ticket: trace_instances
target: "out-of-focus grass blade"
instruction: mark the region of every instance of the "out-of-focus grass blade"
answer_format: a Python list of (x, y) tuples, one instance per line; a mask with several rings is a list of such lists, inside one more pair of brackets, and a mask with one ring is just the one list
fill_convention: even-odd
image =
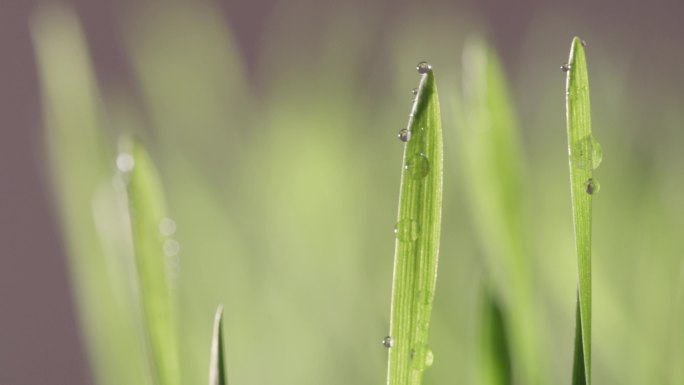
[[(214, 172), (222, 173), (233, 172), (232, 168), (220, 169), (221, 165), (241, 162), (245, 137), (249, 131), (245, 129), (254, 115), (248, 112), (253, 108), (252, 89), (248, 87), (244, 67), (240, 53), (220, 10), (213, 2), (205, 1), (190, 2), (182, 1), (170, 1), (162, 5), (146, 2), (138, 2), (131, 8), (124, 34), (124, 39), (150, 120), (158, 132), (160, 155), (166, 169), (176, 167), (185, 157), (202, 166), (195, 173)], [(218, 157), (225, 162), (215, 162)]]
[(508, 385), (513, 384), (510, 351), (507, 332), (506, 319), (499, 301), (491, 287), (486, 286), (482, 298), (482, 316), (480, 324), (481, 340), (480, 348), (481, 350), (480, 358), (479, 385)]
[[(468, 198), (472, 219), (480, 239), (480, 244), (483, 250), (486, 281), (491, 282), (503, 309), (516, 309), (505, 313), (508, 318), (511, 354), (517, 381), (528, 384), (538, 384), (543, 373), (543, 365), (539, 365), (539, 338), (541, 327), (536, 317), (532, 271), (532, 261), (527, 232), (525, 187), (526, 169), (518, 132), (517, 118), (512, 104), (503, 68), (497, 56), (484, 40), (476, 37), (471, 39), (465, 46), (463, 56), (463, 97), (462, 116), (455, 117), (459, 122), (457, 151), (463, 172), (462, 185)], [(480, 373), (480, 376), (487, 377), (490, 373)]]
[(421, 383), (423, 370), (432, 365), (433, 356), (428, 344), (428, 333), (436, 279), (441, 220), (443, 151), (441, 120), (438, 97), (433, 73), (427, 63), (419, 65), (419, 73), (423, 69), (428, 70), (422, 76), (406, 131), (399, 134), (409, 140), (405, 147), (400, 192), (398, 219), (396, 230), (396, 241), (391, 314), (390, 335), (384, 342), (390, 349), (388, 364), (388, 385), (417, 385)]
[(180, 385), (180, 378), (175, 306), (175, 299), (172, 280), (178, 272), (178, 243), (160, 232), (163, 220), (168, 220), (166, 213), (165, 200), (159, 176), (148, 154), (140, 143), (134, 142), (129, 153), (123, 152), (117, 157), (117, 165), (122, 172), (128, 172), (128, 196), (134, 253), (138, 272), (141, 305), (143, 310), (144, 328), (147, 336), (156, 378), (158, 385)]
[(211, 344), (211, 350), (209, 374), (209, 385), (227, 385), (227, 376), (225, 368), (225, 363), (223, 341), (223, 332), (222, 321), (223, 307), (221, 304), (216, 311), (214, 322), (212, 343)]
[[(30, 25), (40, 78), (47, 154), (46, 164), (55, 194), (66, 243), (73, 293), (77, 301), (81, 326), (85, 338), (95, 383), (102, 385), (134, 384), (149, 385), (150, 379), (142, 352), (144, 344), (139, 343), (135, 318), (129, 313), (134, 301), (130, 291), (125, 292), (120, 289), (130, 287), (118, 251), (98, 236), (95, 222), (101, 217), (102, 200), (96, 197), (103, 187), (108, 198), (112, 195), (111, 178), (113, 167), (110, 155), (102, 135), (104, 123), (100, 94), (91, 65), (84, 35), (75, 13), (68, 6), (51, 4), (38, 7)], [(109, 216), (107, 224), (114, 223)], [(104, 206), (111, 208), (110, 201)]]
[(592, 218), (592, 199), (599, 189), (598, 182), (593, 177), (593, 170), (601, 163), (602, 155), (600, 146), (592, 135), (588, 75), (583, 41), (575, 37), (572, 42), (568, 63), (561, 68), (567, 72), (566, 93), (567, 122), (571, 191), (575, 239), (579, 273), (577, 315), (576, 339), (573, 372), (573, 384), (591, 384), (591, 286), (591, 240)]

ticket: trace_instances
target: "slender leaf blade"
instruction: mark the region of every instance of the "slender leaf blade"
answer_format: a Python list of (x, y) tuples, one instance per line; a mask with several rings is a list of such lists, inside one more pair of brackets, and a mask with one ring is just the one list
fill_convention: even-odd
[(225, 363), (223, 341), (223, 329), (222, 325), (223, 305), (219, 305), (216, 311), (213, 329), (213, 335), (211, 347), (211, 353), (209, 373), (209, 385), (227, 385), (227, 376), (225, 368)]
[[(133, 245), (137, 269), (144, 323), (157, 382), (160, 385), (176, 385), (180, 383), (179, 362), (174, 295), (170, 278), (173, 267), (178, 268), (172, 251), (168, 257), (163, 249), (175, 248), (173, 241), (160, 233), (159, 227), (162, 221), (167, 217), (165, 200), (159, 176), (148, 154), (140, 143), (133, 143), (131, 154), (118, 155), (117, 163), (126, 163), (132, 160), (127, 189), (130, 212)], [(126, 159), (127, 155), (133, 158)]]
[(576, 342), (576, 349), (581, 349), (581, 353), (576, 351), (573, 377), (579, 375), (583, 368), (584, 381), (574, 378), (573, 384), (591, 384), (591, 309), (592, 305), (591, 256), (592, 204), (593, 195), (598, 189), (598, 185), (593, 176), (593, 170), (601, 160), (600, 148), (592, 135), (588, 76), (584, 45), (579, 38), (575, 37), (572, 43), (568, 64), (562, 68), (567, 72), (566, 87), (567, 129), (572, 204), (575, 240), (579, 274), (578, 287), (578, 322)]
[(438, 97), (433, 72), (429, 71), (422, 76), (407, 128), (410, 137), (404, 149), (395, 250), (390, 331), (392, 340), (388, 362), (388, 385), (417, 385), (421, 383), (423, 370), (432, 364), (432, 353), (428, 346), (428, 332), (436, 279), (441, 222), (443, 150), (441, 121)]
[[(36, 58), (44, 122), (45, 164), (58, 212), (67, 251), (72, 292), (78, 306), (79, 328), (83, 334), (95, 383), (103, 385), (135, 384), (148, 385), (151, 381), (142, 350), (144, 346), (138, 339), (136, 319), (129, 313), (136, 300), (129, 289), (124, 260), (119, 252), (123, 242), (108, 243), (102, 235), (100, 217), (103, 207), (112, 210), (106, 212), (117, 216), (118, 210), (112, 199), (102, 200), (101, 197), (113, 198), (111, 179), (112, 168), (111, 155), (104, 134), (107, 122), (85, 35), (74, 9), (65, 3), (38, 3), (29, 23)], [(119, 219), (106, 215), (107, 224), (114, 224)]]
[[(463, 53), (463, 91), (462, 112), (457, 116), (458, 128), (457, 152), (460, 167), (463, 171), (461, 184), (467, 196), (473, 224), (479, 239), (486, 279), (503, 309), (513, 309), (505, 313), (510, 339), (511, 358), (517, 382), (529, 384), (543, 384), (544, 365), (539, 364), (540, 341), (544, 326), (538, 322), (535, 295), (536, 290), (531, 247), (529, 243), (527, 209), (527, 166), (521, 142), (515, 109), (506, 79), (506, 71), (497, 54), (482, 37), (474, 36), (468, 40)], [(491, 377), (491, 373), (484, 372), (477, 374), (483, 378)]]
[(484, 290), (482, 301), (482, 316), (480, 324), (481, 344), (481, 350), (480, 361), (481, 369), (479, 372), (480, 380), (477, 382), (481, 385), (509, 385), (513, 383), (510, 347), (505, 314), (500, 302), (491, 286), (487, 286)]

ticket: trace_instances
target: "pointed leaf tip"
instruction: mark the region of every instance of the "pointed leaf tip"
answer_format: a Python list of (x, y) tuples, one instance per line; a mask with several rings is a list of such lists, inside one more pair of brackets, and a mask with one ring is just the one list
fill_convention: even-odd
[(217, 308), (214, 319), (213, 334), (211, 346), (211, 352), (209, 374), (209, 385), (225, 385), (227, 384), (224, 360), (222, 322), (223, 310), (223, 305), (219, 305)]

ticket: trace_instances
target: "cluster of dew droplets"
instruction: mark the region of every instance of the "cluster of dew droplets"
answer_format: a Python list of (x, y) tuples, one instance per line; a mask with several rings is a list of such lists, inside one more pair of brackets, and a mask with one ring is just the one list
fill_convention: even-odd
[(165, 217), (160, 222), (158, 228), (161, 235), (164, 239), (162, 246), (162, 250), (167, 260), (167, 265), (169, 276), (171, 282), (178, 282), (180, 267), (179, 253), (180, 251), (180, 243), (173, 237), (176, 231), (176, 223), (172, 218)]
[[(409, 145), (404, 164), (404, 171), (407, 176), (416, 180), (420, 180), (424, 178), (429, 174), (430, 168), (430, 162), (428, 158), (420, 149), (415, 150)], [(402, 218), (397, 223), (395, 230), (395, 235), (400, 242), (413, 242), (418, 239), (420, 232), (420, 227), (417, 221), (411, 218)], [(417, 144), (421, 144), (425, 139), (425, 127), (421, 126), (414, 132), (408, 128), (404, 128), (399, 131), (398, 137), (400, 141), (405, 142), (412, 140), (418, 140)], [(422, 61), (416, 65), (417, 73), (424, 75), (431, 71), (431, 67), (428, 62)], [(419, 88), (414, 88), (411, 92), (414, 97), (414, 105), (419, 92)], [(411, 120), (410, 124), (414, 123)]]
[[(423, 179), (429, 174), (430, 168), (430, 163), (428, 157), (419, 150), (412, 153), (407, 153), (404, 168), (405, 173), (410, 177), (417, 180)], [(415, 219), (408, 217), (403, 217), (397, 223), (394, 231), (398, 240), (403, 243), (411, 243), (417, 241), (420, 235), (421, 230), (420, 225)], [(432, 366), (434, 360), (434, 356), (432, 350), (427, 345), (423, 344), (411, 348), (410, 353), (411, 366), (413, 370), (422, 371)], [(416, 133), (406, 128), (400, 130), (398, 136), (401, 142), (407, 142), (410, 140), (418, 140), (420, 143), (425, 140), (425, 127), (419, 127)], [(417, 296), (418, 306), (423, 306), (430, 305), (432, 300), (432, 292), (428, 291), (420, 291)], [(425, 61), (421, 61), (416, 67), (418, 73), (422, 75), (428, 74), (432, 69), (430, 64)], [(382, 345), (388, 349), (393, 348), (394, 342), (391, 336), (386, 336), (382, 341)], [(419, 88), (414, 88), (411, 92), (413, 96), (413, 100), (414, 106), (419, 92)], [(427, 328), (427, 322), (421, 326)]]
[[(411, 140), (412, 132), (407, 128), (403, 128), (399, 130), (397, 137), (400, 141), (405, 143)], [(430, 64), (426, 61), (422, 61), (417, 64), (416, 69), (419, 74), (425, 74), (429, 73), (432, 69)], [(412, 98), (412, 103), (415, 104), (416, 102), (419, 90), (418, 88), (414, 88), (411, 90)], [(408, 116), (412, 117), (413, 113)]]
[[(598, 168), (602, 162), (603, 154), (602, 149), (598, 141), (590, 134), (576, 141), (571, 145), (570, 149), (571, 165), (575, 168), (589, 172)], [(598, 193), (600, 189), (600, 182), (596, 179), (590, 176), (585, 183), (585, 192), (590, 195)], [(569, 72), (571, 68), (571, 64), (565, 63), (560, 66), (561, 71), (565, 72)], [(587, 43), (583, 39), (580, 44), (586, 49)]]

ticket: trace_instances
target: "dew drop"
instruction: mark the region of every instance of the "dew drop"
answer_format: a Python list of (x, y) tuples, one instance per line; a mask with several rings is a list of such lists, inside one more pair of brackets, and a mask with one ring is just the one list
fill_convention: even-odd
[(570, 69), (571, 68), (569, 64), (565, 63), (561, 65), (560, 68), (562, 72), (568, 72)]
[(432, 366), (434, 361), (434, 355), (431, 349), (427, 345), (423, 345), (419, 347), (411, 350), (411, 362), (413, 369), (419, 371), (423, 371), (428, 368)]
[(589, 178), (586, 183), (586, 190), (587, 194), (592, 195), (597, 194), (600, 190), (600, 184), (597, 179)]
[(581, 40), (581, 44), (585, 49), (587, 46), (587, 42), (585, 40)]
[(429, 172), (430, 167), (428, 158), (422, 153), (418, 153), (409, 156), (409, 158), (406, 162), (405, 169), (414, 179), (421, 179), (427, 176)]
[(590, 141), (591, 141), (592, 161), (592, 168), (595, 169), (599, 167), (602, 161), (603, 156), (603, 152), (600, 144), (592, 135)]
[(411, 134), (409, 130), (405, 128), (399, 131), (398, 136), (399, 140), (403, 142), (407, 142), (410, 140), (411, 136)]
[(176, 225), (175, 221), (170, 218), (166, 217), (161, 220), (159, 226), (159, 230), (162, 235), (167, 236), (171, 236), (175, 233), (176, 229)]
[(417, 240), (420, 231), (418, 223), (414, 220), (408, 218), (400, 219), (395, 228), (395, 233), (398, 239), (403, 242), (412, 242)]
[(392, 348), (393, 344), (393, 340), (391, 336), (386, 336), (382, 341), (383, 346), (386, 348)]
[(416, 97), (418, 93), (418, 88), (413, 88), (411, 91), (411, 92), (414, 98), (415, 97)]
[(180, 246), (179, 242), (173, 239), (168, 239), (164, 241), (163, 246), (163, 251), (166, 256), (171, 257), (178, 255), (178, 254), (180, 250)]
[(119, 171), (126, 173), (132, 171), (135, 165), (135, 159), (131, 154), (127, 153), (121, 153), (117, 155), (116, 161), (116, 165)]
[(602, 149), (599, 143), (592, 135), (589, 135), (575, 142), (570, 149), (570, 154), (573, 166), (578, 169), (589, 170), (598, 168), (602, 162), (603, 154)]
[(417, 64), (417, 72), (420, 74), (425, 74), (429, 73), (432, 69), (430, 64), (426, 61), (422, 61)]

